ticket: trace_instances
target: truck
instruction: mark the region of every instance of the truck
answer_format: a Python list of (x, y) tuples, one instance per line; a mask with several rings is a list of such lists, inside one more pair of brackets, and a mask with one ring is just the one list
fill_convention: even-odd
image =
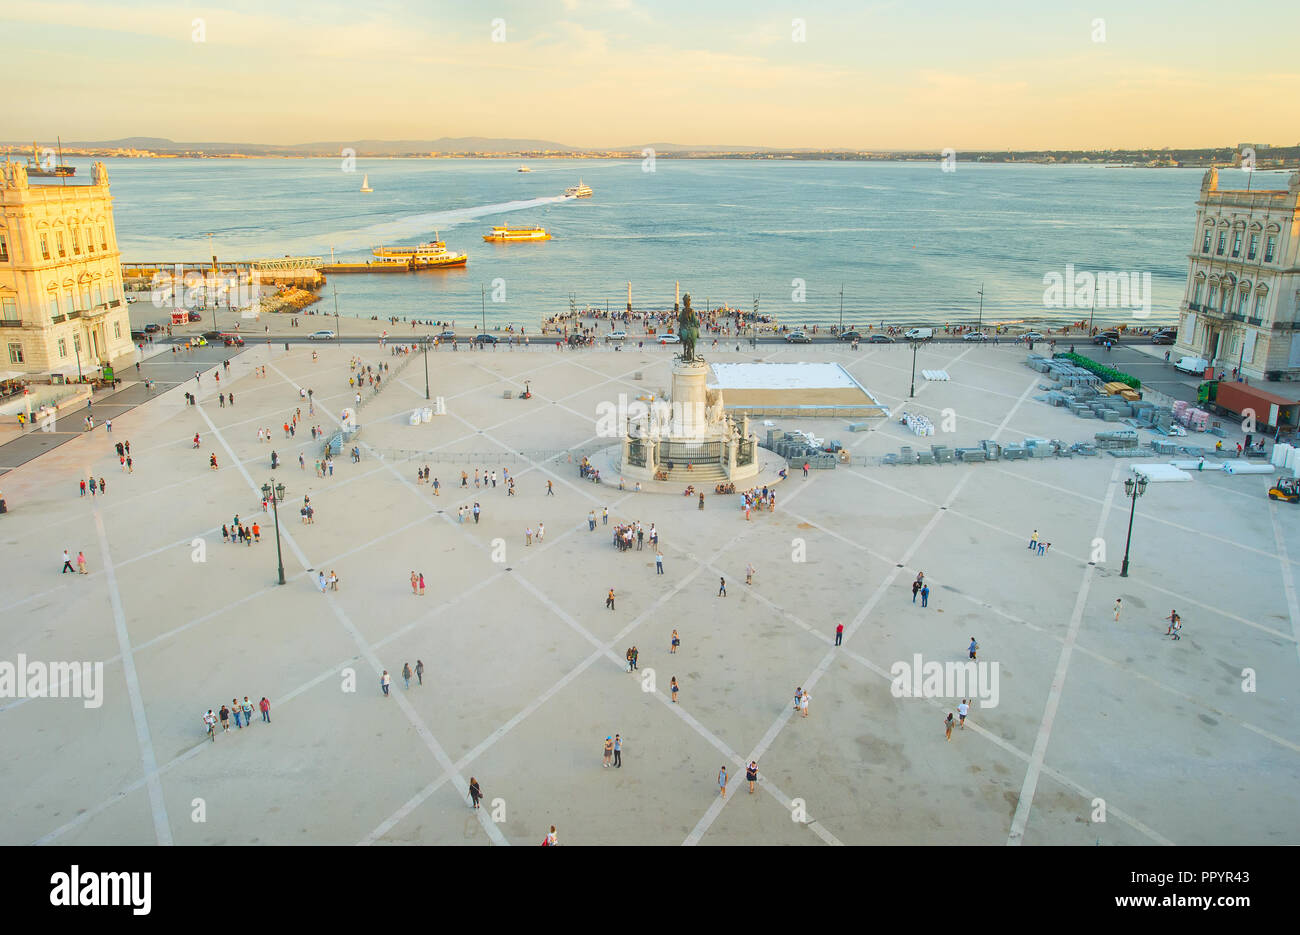
[(1198, 400), (1217, 412), (1245, 420), (1250, 419), (1260, 433), (1294, 432), (1300, 422), (1300, 403), (1266, 390), (1243, 383), (1224, 381), (1208, 381), (1198, 387)]

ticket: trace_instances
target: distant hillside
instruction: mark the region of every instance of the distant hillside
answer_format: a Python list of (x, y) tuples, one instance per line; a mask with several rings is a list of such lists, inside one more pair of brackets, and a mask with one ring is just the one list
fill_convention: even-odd
[(343, 148), (354, 148), (359, 155), (397, 155), (434, 152), (460, 153), (475, 152), (525, 152), (548, 151), (571, 152), (576, 148), (552, 141), (520, 139), (501, 139), (477, 137), (443, 138), (432, 140), (377, 140), (369, 139), (308, 142), (288, 145), (202, 141), (174, 141), (169, 139), (140, 136), (98, 141), (64, 141), (64, 147), (92, 149), (125, 149), (146, 150), (158, 153), (202, 152), (212, 154), (277, 155), (337, 155)]

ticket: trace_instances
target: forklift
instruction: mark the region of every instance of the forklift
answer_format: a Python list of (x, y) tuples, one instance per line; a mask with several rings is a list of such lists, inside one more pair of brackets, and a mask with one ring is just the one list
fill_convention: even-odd
[(1300, 478), (1292, 477), (1288, 478), (1278, 477), (1276, 481), (1268, 491), (1268, 497), (1272, 500), (1284, 500), (1292, 504), (1300, 503)]

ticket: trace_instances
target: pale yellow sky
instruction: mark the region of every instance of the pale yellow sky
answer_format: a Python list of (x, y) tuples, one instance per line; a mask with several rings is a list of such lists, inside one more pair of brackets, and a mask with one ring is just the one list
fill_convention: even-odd
[(220, 4), (31, 2), (6, 11), (9, 75), (23, 75), (22, 92), (0, 102), (0, 124), (7, 139), (105, 139), (140, 135), (182, 140), (287, 143), (329, 139), (429, 139), (454, 135), (544, 139), (577, 146), (624, 146), (655, 142), (867, 149), (1177, 147), (1300, 143), (1300, 70), (1294, 52), (1300, 8), (1244, 3), (1230, 12), (1210, 3), (1149, 0), (1136, 12), (1131, 4), (933, 3), (633, 2), (629, 0), (536, 0), (532, 3), (226, 2)]

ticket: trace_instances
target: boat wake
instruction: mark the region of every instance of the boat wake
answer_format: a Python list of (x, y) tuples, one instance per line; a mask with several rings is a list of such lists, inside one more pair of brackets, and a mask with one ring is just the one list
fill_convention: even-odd
[[(442, 232), (462, 224), (487, 217), (556, 204), (573, 200), (560, 195), (461, 208), (444, 211), (415, 214), (359, 229), (330, 235), (330, 241), (336, 253), (363, 249), (368, 250), (375, 244), (383, 243), (388, 244), (422, 238), (431, 238), (434, 231)], [(320, 251), (320, 238), (315, 236), (309, 249)]]

